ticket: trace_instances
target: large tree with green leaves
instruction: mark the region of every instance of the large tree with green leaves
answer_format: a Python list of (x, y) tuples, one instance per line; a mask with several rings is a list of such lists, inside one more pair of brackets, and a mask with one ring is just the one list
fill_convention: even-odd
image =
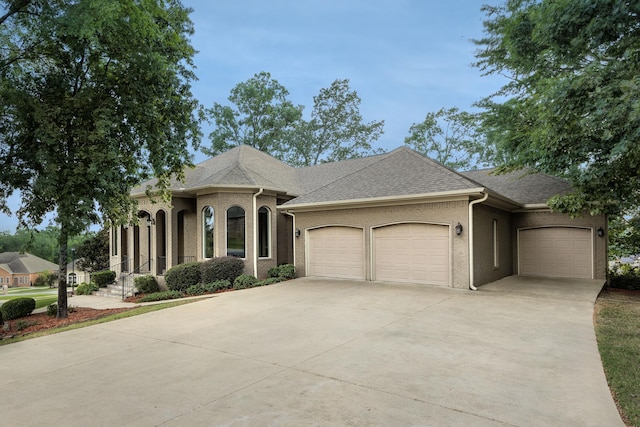
[(288, 144), (283, 154), (286, 161), (294, 166), (309, 166), (324, 162), (330, 162), (365, 156), (377, 153), (372, 144), (383, 134), (384, 121), (364, 122), (359, 109), (361, 100), (356, 91), (350, 88), (348, 79), (336, 79), (329, 88), (322, 88), (314, 98), (314, 104), (309, 121), (302, 119), (297, 125), (294, 131), (289, 135)]
[(239, 145), (248, 145), (261, 151), (277, 156), (281, 152), (286, 136), (295, 126), (302, 114), (303, 107), (295, 105), (287, 99), (289, 91), (267, 72), (262, 72), (243, 82), (239, 83), (232, 90), (228, 99), (234, 106), (222, 105), (215, 102), (213, 107), (206, 111), (216, 126), (209, 136), (212, 144), (211, 148), (203, 147), (202, 151), (210, 155), (217, 155)]
[(135, 203), (128, 197), (132, 187), (153, 176), (159, 177), (157, 190), (162, 197), (168, 198), (168, 185), (172, 176), (182, 177), (184, 168), (193, 161), (188, 149), (190, 141), (197, 145), (200, 135), (197, 112), (200, 104), (191, 95), (190, 83), (194, 79), (192, 59), (195, 52), (188, 40), (194, 29), (187, 9), (177, 0), (89, 0), (51, 1), (3, 0), (2, 9), (13, 12), (0, 21), (0, 79), (0, 206), (7, 211), (6, 198), (16, 190), (21, 192), (22, 204), (17, 213), (21, 224), (32, 226), (39, 224), (47, 213), (55, 211), (55, 220), (60, 228), (58, 317), (67, 317), (66, 271), (68, 239), (100, 220), (101, 215), (108, 222), (127, 222), (135, 210)]
[(551, 206), (556, 209), (578, 215), (586, 210), (592, 213), (619, 212), (639, 205), (640, 199), (640, 52), (640, 2), (625, 0), (507, 0), (503, 6), (486, 6), (485, 38), (475, 41), (479, 47), (477, 64), (486, 74), (500, 74), (509, 78), (509, 82), (494, 96), (479, 103), (484, 109), (483, 121), (489, 139), (506, 161), (503, 166), (510, 168), (531, 167), (537, 170), (569, 178), (576, 188), (573, 194), (552, 200)]
[(423, 122), (413, 124), (409, 130), (409, 135), (405, 139), (405, 145), (409, 146), (419, 152), (455, 170), (466, 170), (474, 168), (483, 163), (482, 159), (487, 157), (484, 151), (487, 147), (479, 130), (477, 115), (460, 110), (456, 107), (447, 109), (442, 108), (438, 111), (428, 113)]

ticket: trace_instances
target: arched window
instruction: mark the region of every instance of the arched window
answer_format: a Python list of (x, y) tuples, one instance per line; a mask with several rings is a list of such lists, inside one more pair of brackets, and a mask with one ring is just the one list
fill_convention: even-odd
[(242, 258), (245, 258), (245, 210), (238, 206), (233, 206), (227, 210), (227, 256), (234, 256)]
[(202, 258), (214, 258), (214, 210), (211, 206), (206, 206), (202, 212)]
[(270, 210), (265, 206), (261, 206), (258, 211), (258, 256), (263, 258), (267, 258), (271, 256), (270, 246), (271, 226), (271, 214)]

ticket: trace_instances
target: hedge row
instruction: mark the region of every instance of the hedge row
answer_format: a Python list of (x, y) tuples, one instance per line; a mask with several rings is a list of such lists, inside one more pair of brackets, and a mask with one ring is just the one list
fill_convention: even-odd
[(165, 277), (166, 284), (169, 290), (184, 292), (191, 286), (217, 282), (217, 281), (226, 280), (233, 283), (237, 277), (241, 275), (244, 268), (244, 263), (241, 258), (233, 257), (222, 257), (203, 262), (197, 262), (179, 265), (173, 267), (166, 272)]

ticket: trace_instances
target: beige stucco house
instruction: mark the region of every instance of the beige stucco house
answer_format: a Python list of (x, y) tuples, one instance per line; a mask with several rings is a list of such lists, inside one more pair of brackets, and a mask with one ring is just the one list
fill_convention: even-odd
[(520, 172), (493, 176), (488, 170), (458, 173), (406, 147), (380, 155), (296, 169), (248, 146), (241, 146), (201, 163), (186, 172), (185, 183), (174, 182), (171, 205), (149, 202), (144, 190), (153, 180), (133, 190), (132, 195), (139, 203), (139, 222), (111, 230), (111, 265), (117, 265), (117, 273), (139, 271), (162, 276), (167, 269), (181, 263), (228, 255), (239, 256), (245, 260), (245, 272), (263, 278), (271, 267), (284, 263), (294, 263), (299, 276), (315, 276), (361, 280), (418, 283), (470, 289), (512, 274), (604, 279), (606, 272), (606, 217), (588, 216), (574, 219), (550, 211), (545, 202), (551, 197), (571, 190), (567, 181), (546, 175)]

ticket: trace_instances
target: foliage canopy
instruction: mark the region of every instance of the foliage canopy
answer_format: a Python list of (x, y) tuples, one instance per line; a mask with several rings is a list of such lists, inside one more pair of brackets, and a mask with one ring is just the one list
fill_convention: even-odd
[(636, 1), (612, 0), (583, 1), (579, 0), (509, 0), (502, 6), (483, 6), (488, 18), (485, 24), (485, 37), (475, 42), (479, 48), (476, 65), (486, 74), (499, 73), (511, 79), (499, 92), (478, 104), (484, 108), (483, 119), (486, 133), (503, 161), (503, 168), (531, 167), (537, 170), (568, 178), (576, 186), (573, 194), (552, 200), (551, 206), (561, 211), (579, 215), (585, 210), (592, 213), (615, 212), (639, 205), (640, 199), (640, 77), (640, 3)]
[(0, 208), (7, 210), (6, 200), (16, 189), (21, 192), (22, 204), (17, 213), (21, 225), (38, 225), (47, 213), (55, 211), (55, 220), (60, 226), (60, 274), (59, 317), (66, 317), (66, 258), (68, 238), (81, 232), (102, 217), (117, 223), (127, 221), (135, 207), (129, 196), (132, 187), (153, 176), (158, 177), (158, 192), (167, 199), (171, 176), (182, 177), (185, 165), (190, 165), (189, 140), (196, 146), (200, 138), (198, 104), (191, 94), (190, 82), (195, 79), (192, 58), (195, 52), (189, 41), (193, 26), (188, 16), (190, 11), (177, 0), (155, 0), (142, 2), (134, 0), (17, 1), (5, 0), (0, 4), (7, 13), (0, 20), (0, 127)]

